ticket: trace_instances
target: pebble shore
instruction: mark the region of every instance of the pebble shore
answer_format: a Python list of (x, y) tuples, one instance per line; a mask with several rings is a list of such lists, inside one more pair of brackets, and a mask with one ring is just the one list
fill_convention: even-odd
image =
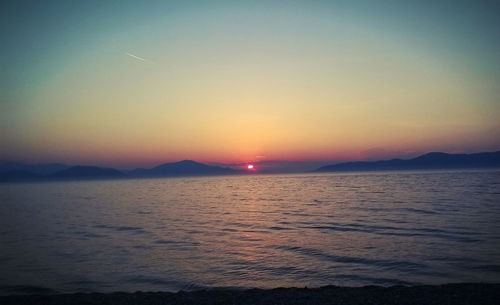
[(357, 287), (349, 287), (327, 286), (319, 288), (289, 288), (240, 290), (234, 289), (215, 289), (187, 292), (181, 291), (176, 293), (166, 292), (143, 292), (127, 293), (119, 292), (106, 294), (102, 293), (89, 293), (38, 295), (13, 295), (0, 297), (0, 304), (9, 305), (19, 304), (28, 305), (70, 305), (74, 304), (85, 305), (124, 305), (183, 304), (312, 304), (341, 304), (348, 305), (361, 304), (365, 305), (374, 304), (424, 304), (428, 305), (437, 304), (451, 304), (455, 305), (468, 304), (500, 304), (500, 284), (463, 283), (463, 284), (430, 285), (406, 287), (402, 286), (384, 287), (375, 286)]

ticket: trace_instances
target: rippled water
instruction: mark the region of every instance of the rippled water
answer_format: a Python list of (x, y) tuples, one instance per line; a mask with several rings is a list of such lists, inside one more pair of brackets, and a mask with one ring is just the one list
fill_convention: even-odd
[(161, 290), (172, 291), (226, 286), (237, 287), (257, 287), (347, 285), (435, 284), (453, 282), (500, 282), (500, 171), (450, 171), (446, 172), (386, 172), (337, 174), (270, 175), (95, 181), (0, 184), (0, 243), (0, 293), (35, 293), (49, 291), (61, 292)]

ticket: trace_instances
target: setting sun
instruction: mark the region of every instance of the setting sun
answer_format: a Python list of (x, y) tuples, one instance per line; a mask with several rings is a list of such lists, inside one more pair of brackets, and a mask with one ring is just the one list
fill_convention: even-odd
[(341, 0), (202, 1), (0, 0), (0, 233), (0, 305), (81, 303), (229, 303), (248, 304), (301, 303), (442, 304), (499, 304), (500, 295), (500, 204), (500, 144), (500, 0), (345, 1)]

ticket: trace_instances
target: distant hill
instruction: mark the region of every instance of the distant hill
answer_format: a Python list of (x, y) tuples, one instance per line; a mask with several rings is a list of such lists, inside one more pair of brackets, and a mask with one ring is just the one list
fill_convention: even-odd
[(34, 164), (27, 164), (20, 162), (13, 162), (10, 161), (6, 162), (0, 162), (0, 175), (8, 172), (21, 171), (28, 172), (36, 174), (45, 175), (51, 174), (69, 167), (70, 166), (58, 163)]
[(16, 181), (37, 180), (44, 176), (41, 176), (43, 175), (22, 170), (12, 170), (4, 172), (0, 172), (0, 181), (4, 182), (11, 181)]
[(495, 152), (490, 152), (470, 154), (450, 154), (438, 152), (433, 152), (411, 159), (396, 159), (377, 161), (368, 161), (348, 162), (324, 166), (317, 169), (316, 171), (321, 172), (369, 171), (382, 170), (407, 170), (430, 169), (444, 169), (475, 168), (500, 167), (500, 151)]
[[(216, 175), (227, 175), (243, 173), (243, 171), (217, 166), (208, 165), (189, 160), (183, 161), (163, 164), (150, 169), (138, 169), (125, 173), (112, 168), (105, 168), (93, 166), (66, 166), (54, 163), (54, 167), (46, 166), (45, 170), (62, 167), (63, 169), (47, 174), (42, 174), (27, 170), (21, 170), (16, 168), (25, 168), (24, 164), (12, 162), (4, 162), (3, 164), (11, 163), (3, 169), (8, 169), (15, 168), (12, 170), (0, 171), (0, 182), (10, 182), (40, 180), (55, 180), (90, 179), (109, 178), (136, 177), (136, 178), (147, 177), (191, 176)], [(32, 169), (28, 165), (27, 168)]]
[(123, 173), (115, 169), (109, 168), (104, 168), (93, 166), (75, 166), (62, 170), (47, 176), (49, 178), (110, 178), (123, 177), (124, 175)]
[(190, 160), (184, 160), (178, 162), (161, 164), (161, 165), (154, 167), (150, 169), (136, 169), (128, 173), (134, 176), (146, 176), (150, 177), (161, 176), (185, 176), (208, 175), (221, 175), (236, 174), (242, 172), (234, 169), (217, 166), (208, 165), (200, 163)]

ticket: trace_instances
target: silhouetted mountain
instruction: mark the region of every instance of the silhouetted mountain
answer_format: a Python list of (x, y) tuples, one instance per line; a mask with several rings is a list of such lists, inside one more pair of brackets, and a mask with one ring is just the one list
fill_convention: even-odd
[(320, 171), (324, 172), (331, 171), (363, 171), (386, 170), (407, 170), (430, 169), (478, 168), (493, 167), (500, 167), (500, 151), (496, 152), (490, 152), (470, 154), (450, 154), (438, 152), (431, 152), (415, 158), (406, 160), (401, 159), (397, 159), (369, 162), (365, 161), (353, 162), (348, 162), (320, 167), (315, 171)]
[(123, 173), (115, 169), (109, 168), (104, 168), (93, 166), (74, 166), (69, 168), (59, 171), (48, 176), (48, 177), (53, 178), (110, 178), (123, 177), (124, 175)]
[(208, 175), (219, 175), (236, 174), (242, 172), (234, 169), (217, 166), (213, 166), (200, 163), (190, 160), (185, 160), (183, 161), (163, 164), (150, 169), (136, 169), (130, 172), (131, 175), (138, 176), (185, 176)]
[[(56, 179), (60, 180), (106, 178), (120, 178), (128, 176), (116, 169), (108, 168), (104, 168), (93, 166), (72, 166), (56, 172), (46, 175), (39, 174), (24, 170), (12, 170), (4, 172), (0, 172), (0, 182), (35, 180), (51, 180)], [(177, 162), (163, 164), (150, 169), (137, 169), (130, 172), (128, 174), (135, 177), (157, 177), (180, 176), (222, 175), (237, 174), (243, 172), (234, 169), (208, 165), (188, 160)], [(9, 165), (14, 167), (19, 165)]]
[(43, 177), (42, 175), (22, 170), (13, 170), (9, 171), (0, 173), (0, 181), (4, 182), (11, 181), (32, 180), (37, 180)]
[(0, 173), (4, 173), (14, 171), (23, 171), (32, 173), (37, 174), (46, 175), (51, 174), (69, 167), (68, 165), (61, 164), (57, 163), (37, 164), (27, 164), (19, 162), (12, 162), (0, 162)]

